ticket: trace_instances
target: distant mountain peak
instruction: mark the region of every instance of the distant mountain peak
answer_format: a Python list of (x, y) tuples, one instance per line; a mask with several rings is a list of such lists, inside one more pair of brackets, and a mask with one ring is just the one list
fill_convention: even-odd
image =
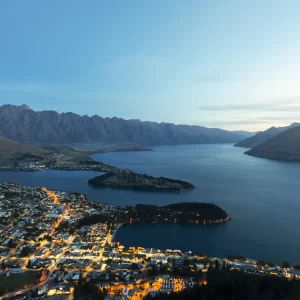
[(289, 126), (288, 128), (275, 136), (275, 137), (271, 138), (265, 142), (260, 144), (246, 152), (246, 154), (254, 156), (259, 157), (278, 160), (291, 161), (295, 161), (300, 162), (300, 126)]
[(295, 122), (291, 124), (291, 127), (300, 126), (300, 123), (296, 122)]
[(262, 144), (278, 135), (283, 132), (291, 128), (299, 126), (300, 124), (296, 122), (294, 122), (294, 123), (288, 126), (282, 127), (275, 127), (273, 126), (266, 130), (261, 132), (259, 132), (255, 135), (247, 138), (246, 139), (239, 142), (235, 145), (236, 147), (253, 148), (261, 144)]
[(19, 108), (26, 110), (30, 110), (30, 107), (28, 105), (24, 104), (22, 105), (20, 105)]

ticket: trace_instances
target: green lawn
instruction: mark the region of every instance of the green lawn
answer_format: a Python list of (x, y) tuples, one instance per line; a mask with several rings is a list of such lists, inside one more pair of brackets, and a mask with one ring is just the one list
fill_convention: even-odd
[(36, 280), (37, 272), (26, 272), (22, 274), (16, 274), (8, 276), (0, 276), (0, 295), (2, 295), (6, 290), (13, 289), (18, 289), (24, 287), (25, 284), (31, 284)]

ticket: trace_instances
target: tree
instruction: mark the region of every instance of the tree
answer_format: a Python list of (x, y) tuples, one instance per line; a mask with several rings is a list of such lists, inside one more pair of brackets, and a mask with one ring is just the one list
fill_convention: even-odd
[(53, 240), (51, 236), (49, 235), (45, 235), (44, 237), (47, 241), (51, 242)]
[(32, 253), (32, 249), (28, 247), (24, 247), (21, 252), (20, 255), (20, 257), (25, 257), (30, 256), (28, 255)]
[[(250, 275), (245, 273), (236, 271), (228, 272), (211, 268), (207, 273), (207, 283), (192, 289), (188, 289), (182, 293), (166, 295), (159, 294), (153, 299), (157, 300), (170, 299), (181, 300), (185, 299), (194, 300), (204, 299), (209, 300), (225, 300), (243, 299), (247, 300), (254, 299), (266, 300), (275, 299), (299, 299), (300, 291), (300, 282), (296, 280), (289, 281), (281, 278)], [(152, 298), (145, 298), (150, 300)]]
[(17, 246), (16, 242), (11, 239), (10, 239), (8, 243), (8, 247), (11, 248), (15, 248)]
[(30, 259), (29, 259), (27, 264), (27, 268), (30, 269), (32, 268), (32, 263)]
[(82, 275), (81, 268), (80, 271), (79, 275), (78, 284), (79, 286), (83, 284), (84, 282), (84, 280)]
[(286, 261), (284, 261), (283, 264), (283, 268), (290, 268), (290, 263)]
[(265, 266), (266, 265), (265, 261), (258, 260), (258, 264), (262, 266)]
[(75, 286), (74, 287), (74, 297), (75, 299), (79, 298), (83, 295), (88, 295), (91, 290), (91, 286), (86, 282), (82, 275), (81, 269), (80, 271), (79, 278)]
[(5, 270), (6, 269), (6, 265), (4, 261), (4, 258), (2, 261), (2, 270)]
[(230, 266), (228, 262), (227, 261), (226, 267), (227, 271), (230, 271)]
[(80, 289), (78, 285), (77, 283), (74, 287), (74, 293), (73, 291), (74, 299), (78, 299), (80, 295)]
[(104, 300), (105, 298), (105, 296), (101, 290), (100, 292), (91, 299), (100, 300)]

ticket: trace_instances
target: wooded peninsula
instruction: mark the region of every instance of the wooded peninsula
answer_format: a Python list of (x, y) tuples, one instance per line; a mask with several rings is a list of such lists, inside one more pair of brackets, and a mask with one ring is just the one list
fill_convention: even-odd
[(104, 188), (106, 187), (120, 189), (128, 189), (144, 191), (155, 191), (178, 192), (187, 191), (194, 188), (194, 186), (188, 182), (161, 177), (157, 178), (146, 174), (140, 174), (127, 170), (120, 170), (117, 172), (109, 172), (103, 175), (93, 178), (88, 181), (89, 185), (96, 188)]
[(215, 204), (207, 203), (185, 202), (177, 203), (164, 206), (149, 205), (139, 204), (133, 207), (127, 205), (125, 215), (126, 221), (133, 222), (156, 223), (166, 223), (195, 224), (204, 223), (202, 224), (216, 223), (220, 223), (228, 221), (230, 219), (227, 213), (221, 208)]

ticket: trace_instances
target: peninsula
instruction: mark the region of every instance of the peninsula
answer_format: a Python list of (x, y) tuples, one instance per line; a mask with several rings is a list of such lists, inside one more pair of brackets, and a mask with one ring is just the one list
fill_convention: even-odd
[(188, 182), (161, 177), (157, 178), (146, 174), (140, 174), (127, 170), (120, 170), (117, 172), (110, 172), (100, 176), (98, 176), (88, 181), (89, 185), (95, 188), (107, 188), (128, 189), (144, 191), (151, 191), (174, 192), (178, 192), (187, 191), (194, 188), (194, 186)]
[(228, 214), (220, 207), (214, 204), (208, 203), (186, 202), (181, 203), (176, 203), (165, 206), (147, 205), (141, 204), (137, 204), (135, 207), (127, 206), (127, 210), (125, 215), (128, 222), (162, 223), (169, 223), (192, 224), (199, 224), (220, 223), (225, 222), (230, 220)]
[(51, 170), (86, 171), (95, 171), (105, 173), (103, 175), (90, 179), (88, 183), (93, 187), (98, 188), (102, 188), (106, 187), (120, 189), (129, 189), (147, 191), (154, 191), (177, 192), (187, 191), (195, 187), (188, 182), (161, 177), (157, 178), (149, 175), (136, 173), (126, 169), (125, 170), (96, 161), (89, 156), (90, 151), (75, 149), (63, 146), (54, 146), (50, 145), (37, 147), (32, 145), (24, 145), (8, 139), (0, 137), (0, 170), (28, 171)]

